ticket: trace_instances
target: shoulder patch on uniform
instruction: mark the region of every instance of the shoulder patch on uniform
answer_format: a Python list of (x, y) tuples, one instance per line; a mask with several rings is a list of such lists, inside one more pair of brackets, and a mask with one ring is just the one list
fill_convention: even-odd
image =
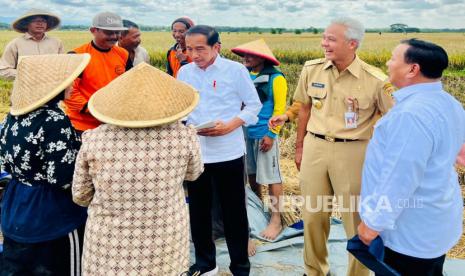
[(392, 97), (392, 94), (395, 90), (394, 86), (389, 82), (386, 82), (383, 86), (383, 90), (385, 95), (388, 96)]
[(310, 66), (318, 64), (321, 64), (326, 62), (326, 59), (324, 58), (319, 58), (321, 59), (316, 59), (308, 61), (305, 62), (304, 66)]
[(367, 64), (362, 67), (366, 70), (366, 71), (376, 78), (382, 81), (384, 81), (388, 78), (386, 74), (380, 69), (370, 65)]

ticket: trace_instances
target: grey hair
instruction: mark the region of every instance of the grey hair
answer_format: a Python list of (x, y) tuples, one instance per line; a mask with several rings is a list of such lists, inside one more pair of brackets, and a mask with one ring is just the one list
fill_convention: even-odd
[(346, 38), (349, 40), (355, 40), (357, 43), (357, 48), (359, 48), (362, 42), (364, 36), (365, 30), (365, 28), (361, 22), (355, 19), (348, 17), (342, 17), (340, 18), (332, 19), (331, 24), (336, 24), (345, 26), (347, 29), (345, 33)]

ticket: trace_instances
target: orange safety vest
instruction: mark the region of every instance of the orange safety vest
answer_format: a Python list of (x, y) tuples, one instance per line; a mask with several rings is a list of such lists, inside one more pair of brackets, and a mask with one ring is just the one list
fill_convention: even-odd
[[(177, 58), (176, 55), (176, 45), (174, 46), (168, 51), (167, 56), (167, 73), (171, 75), (175, 78), (177, 77), (177, 74), (180, 68), (184, 65), (188, 63), (191, 63), (192, 61), (189, 56), (188, 56), (186, 61), (181, 64)], [(185, 54), (186, 50), (182, 52)]]
[(92, 41), (75, 49), (71, 52), (80, 53), (90, 53), (91, 59), (85, 70), (74, 82), (72, 92), (69, 98), (65, 100), (66, 112), (70, 119), (75, 129), (82, 131), (95, 128), (102, 123), (94, 118), (87, 109), (87, 104), (91, 96), (98, 90), (104, 87), (114, 79), (125, 72), (128, 61), (129, 53), (123, 48), (115, 46), (108, 50), (104, 50), (98, 49)]

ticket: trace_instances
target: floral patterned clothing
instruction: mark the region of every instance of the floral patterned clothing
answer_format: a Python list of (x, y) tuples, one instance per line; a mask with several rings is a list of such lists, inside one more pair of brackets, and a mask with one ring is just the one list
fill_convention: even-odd
[(80, 146), (80, 140), (66, 115), (58, 106), (57, 101), (52, 101), (47, 105), (27, 114), (19, 116), (8, 115), (0, 132), (0, 163), (5, 171), (11, 174), (12, 179), (5, 189), (2, 205), (2, 230), (4, 235), (18, 242), (28, 242), (32, 243), (50, 240), (63, 236), (85, 223), (87, 210), (73, 203), (71, 197), (71, 186), (76, 156)]
[(83, 206), (88, 206), (88, 218), (86, 226), (83, 257), (83, 275), (178, 275), (189, 268), (189, 218), (182, 185), (184, 180), (194, 180), (204, 171), (200, 155), (200, 147), (195, 129), (176, 123), (153, 128), (129, 129), (105, 124), (83, 133), (83, 144), (78, 155), (73, 184), (73, 200)]

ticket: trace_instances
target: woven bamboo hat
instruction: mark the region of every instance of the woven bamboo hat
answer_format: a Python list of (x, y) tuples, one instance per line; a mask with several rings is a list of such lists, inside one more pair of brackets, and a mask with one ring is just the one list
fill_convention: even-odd
[(10, 114), (16, 116), (26, 114), (38, 108), (54, 98), (69, 86), (81, 73), (90, 61), (90, 54), (51, 54), (47, 55), (21, 56), (17, 68), (17, 76), (14, 83), (11, 95), (11, 105)]
[(139, 128), (150, 127), (170, 123), (178, 120), (189, 114), (196, 106), (199, 100), (199, 94), (194, 88), (151, 66), (146, 63), (140, 63), (132, 69), (126, 72), (92, 95), (89, 101), (88, 108), (92, 115), (102, 122), (122, 127)]
[(27, 32), (28, 30), (27, 28), (29, 19), (34, 16), (43, 16), (47, 21), (47, 27), (46, 32), (51, 30), (59, 26), (60, 22), (60, 18), (56, 15), (47, 11), (43, 10), (35, 9), (31, 9), (23, 15), (18, 18), (11, 24), (13, 29), (18, 32), (23, 33)]
[(240, 56), (244, 56), (246, 54), (254, 55), (265, 59), (269, 61), (274, 65), (278, 66), (280, 63), (273, 54), (271, 50), (263, 39), (259, 39), (245, 44), (240, 45), (230, 50), (234, 53)]

